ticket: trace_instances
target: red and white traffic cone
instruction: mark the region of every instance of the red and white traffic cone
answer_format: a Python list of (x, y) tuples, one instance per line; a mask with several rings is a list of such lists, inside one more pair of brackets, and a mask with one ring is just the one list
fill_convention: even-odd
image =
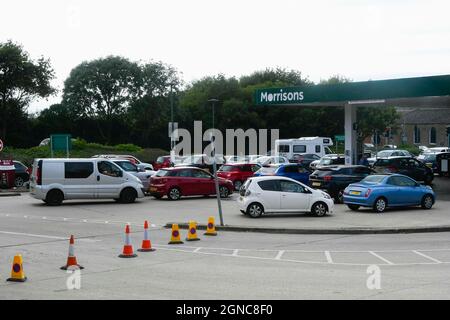
[(143, 252), (148, 252), (155, 251), (155, 249), (151, 247), (151, 242), (148, 235), (148, 223), (146, 220), (144, 223), (144, 239), (143, 239), (141, 248), (136, 251)]
[(61, 267), (62, 270), (67, 270), (68, 268), (72, 268), (76, 269), (76, 268), (80, 269), (84, 269), (84, 267), (83, 267), (77, 263), (77, 260), (74, 251), (74, 237), (75, 236), (71, 235), (69, 243), (69, 251), (66, 265)]
[(131, 242), (130, 233), (130, 229), (129, 225), (126, 225), (125, 234), (125, 243), (124, 245), (122, 254), (119, 255), (119, 257), (124, 258), (130, 258), (137, 257), (137, 254), (134, 254), (133, 249)]

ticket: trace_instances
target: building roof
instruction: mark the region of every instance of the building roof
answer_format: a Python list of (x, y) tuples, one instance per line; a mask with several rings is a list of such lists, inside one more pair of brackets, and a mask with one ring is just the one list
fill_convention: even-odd
[(400, 118), (398, 122), (401, 124), (439, 124), (450, 125), (450, 108), (423, 108), (419, 109), (397, 109), (400, 114)]

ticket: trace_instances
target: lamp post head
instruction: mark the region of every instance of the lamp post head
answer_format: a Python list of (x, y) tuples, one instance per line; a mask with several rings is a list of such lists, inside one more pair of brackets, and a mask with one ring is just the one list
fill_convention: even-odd
[(215, 102), (219, 102), (219, 100), (217, 99), (212, 98), (214, 99), (209, 99), (208, 102), (215, 103)]

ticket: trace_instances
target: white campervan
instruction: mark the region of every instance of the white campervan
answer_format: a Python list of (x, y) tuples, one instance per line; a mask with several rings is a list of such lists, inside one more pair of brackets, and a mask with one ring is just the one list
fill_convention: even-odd
[(331, 138), (325, 137), (303, 137), (296, 139), (279, 139), (275, 140), (275, 148), (277, 155), (286, 157), (290, 160), (295, 160), (295, 158), (303, 154), (315, 154), (321, 157), (327, 154), (334, 153), (330, 150), (329, 146), (333, 146), (333, 142)]
[(144, 188), (141, 181), (135, 176), (123, 170), (117, 165), (108, 159), (102, 158), (89, 158), (85, 159), (35, 159), (33, 166), (32, 175), (30, 179), (30, 193), (34, 198), (42, 200), (49, 205), (60, 205), (64, 200), (81, 199), (113, 199), (125, 203), (133, 203), (135, 199), (144, 197)]

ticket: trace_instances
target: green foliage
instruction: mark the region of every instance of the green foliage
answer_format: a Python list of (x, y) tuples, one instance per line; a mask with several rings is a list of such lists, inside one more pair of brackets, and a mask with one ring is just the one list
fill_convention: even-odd
[[(142, 161), (147, 162), (155, 161), (158, 156), (165, 155), (169, 152), (161, 149), (143, 149), (138, 146), (131, 144), (121, 144), (114, 146), (103, 145), (96, 143), (89, 143), (82, 139), (73, 139), (72, 144), (73, 148), (70, 153), (70, 158), (88, 158), (93, 156), (103, 154), (129, 154), (135, 156)], [(28, 166), (30, 166), (35, 158), (47, 158), (51, 157), (51, 151), (49, 145), (29, 148), (16, 148), (6, 147), (2, 153), (2, 157), (21, 161)], [(66, 158), (66, 152), (58, 152), (54, 154), (54, 158)]]
[(26, 108), (32, 100), (38, 97), (46, 97), (54, 93), (55, 89), (51, 86), (50, 82), (54, 77), (54, 73), (49, 61), (41, 57), (35, 61), (30, 58), (28, 53), (21, 46), (10, 41), (4, 43), (0, 43), (0, 135), (4, 140), (8, 139), (9, 143), (20, 142), (21, 139), (19, 130), (20, 126), (26, 124), (27, 118)]
[(119, 144), (115, 146), (114, 145), (114, 149), (118, 150), (119, 151), (124, 151), (129, 152), (138, 153), (142, 151), (142, 148), (138, 146), (131, 144)]
[(416, 156), (418, 156), (421, 152), (419, 148), (417, 146), (413, 145), (405, 144), (403, 144), (397, 147), (400, 149), (405, 150)]

